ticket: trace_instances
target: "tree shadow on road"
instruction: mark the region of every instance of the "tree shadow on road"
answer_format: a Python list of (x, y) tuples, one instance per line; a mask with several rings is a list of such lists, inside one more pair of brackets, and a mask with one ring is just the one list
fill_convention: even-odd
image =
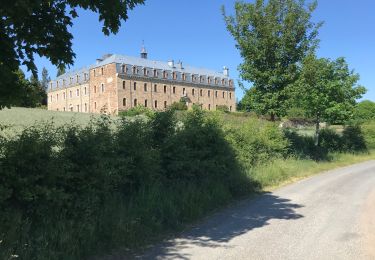
[(227, 242), (236, 237), (249, 232), (255, 229), (269, 225), (269, 221), (273, 219), (294, 220), (304, 217), (295, 210), (304, 206), (291, 203), (290, 200), (282, 198), (270, 193), (266, 193), (253, 200), (249, 199), (240, 202), (236, 205), (226, 209), (210, 217), (193, 229), (181, 235), (176, 239), (171, 239), (161, 244), (157, 245), (144, 255), (135, 256), (138, 259), (190, 259), (190, 255), (180, 252), (185, 248), (189, 248), (190, 246), (207, 247), (213, 248), (218, 247), (228, 247)]

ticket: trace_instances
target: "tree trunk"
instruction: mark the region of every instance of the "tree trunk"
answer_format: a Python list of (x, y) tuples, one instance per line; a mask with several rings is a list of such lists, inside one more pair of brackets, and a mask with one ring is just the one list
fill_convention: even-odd
[(319, 146), (319, 142), (320, 126), (320, 120), (319, 116), (317, 116), (316, 120), (316, 124), (315, 139), (315, 146)]
[(275, 114), (273, 113), (270, 114), (271, 118), (271, 121), (274, 122), (275, 122)]

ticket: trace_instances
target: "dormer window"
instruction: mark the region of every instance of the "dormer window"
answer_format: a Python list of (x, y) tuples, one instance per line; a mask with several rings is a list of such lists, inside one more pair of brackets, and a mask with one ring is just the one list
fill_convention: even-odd
[(194, 75), (191, 75), (191, 81), (194, 82), (195, 80), (195, 79)]
[(147, 76), (148, 73), (146, 72), (148, 72), (146, 68), (143, 68), (143, 72), (144, 76)]
[(233, 81), (231, 80), (229, 80), (229, 85), (232, 86), (233, 85)]
[(210, 84), (211, 82), (211, 78), (209, 77), (207, 77), (207, 83)]
[(215, 85), (219, 84), (218, 83), (218, 79), (216, 77), (215, 79)]
[(168, 73), (165, 71), (163, 71), (163, 77), (165, 80), (168, 76)]
[(135, 74), (136, 74), (136, 67), (134, 65), (132, 68), (132, 73)]
[(200, 79), (200, 83), (202, 83), (203, 79), (203, 77), (201, 76), (198, 78)]
[(121, 67), (121, 72), (124, 73), (125, 73), (126, 67), (127, 66), (123, 65)]
[(222, 79), (221, 84), (224, 85), (225, 85), (225, 81), (226, 80)]
[(177, 78), (177, 73), (175, 72), (173, 72), (173, 79), (176, 80)]
[(182, 80), (185, 81), (186, 80), (186, 76), (184, 72), (182, 75)]

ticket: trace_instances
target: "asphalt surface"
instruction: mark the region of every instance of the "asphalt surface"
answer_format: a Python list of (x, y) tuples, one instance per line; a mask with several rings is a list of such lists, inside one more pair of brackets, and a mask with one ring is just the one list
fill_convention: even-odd
[(176, 238), (159, 244), (136, 258), (143, 259), (263, 259), (375, 259), (375, 160), (327, 172), (301, 181), (285, 187), (271, 193), (267, 193), (256, 198), (243, 201), (211, 216), (195, 227)]

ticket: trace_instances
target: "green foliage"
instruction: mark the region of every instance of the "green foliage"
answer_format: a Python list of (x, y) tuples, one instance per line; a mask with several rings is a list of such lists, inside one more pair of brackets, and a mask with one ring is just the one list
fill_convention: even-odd
[(366, 91), (364, 87), (355, 85), (359, 79), (359, 75), (349, 70), (348, 66), (344, 58), (338, 58), (335, 62), (325, 58), (317, 59), (314, 55), (310, 55), (305, 59), (302, 67), (301, 76), (294, 86), (295, 98), (297, 103), (306, 111), (307, 115), (315, 119), (320, 122), (322, 121), (330, 123), (342, 123), (351, 118), (356, 102)]
[(58, 77), (64, 74), (65, 74), (65, 67), (58, 67), (57, 73), (56, 77)]
[[(173, 110), (157, 113), (147, 120), (140, 118), (122, 118), (116, 121), (107, 116), (94, 118), (81, 127), (73, 123), (56, 126), (49, 122), (25, 128), (20, 134), (10, 138), (0, 137), (0, 220), (0, 259), (8, 259), (10, 255), (19, 255), (20, 259), (84, 259), (120, 248), (129, 248), (143, 245), (164, 232), (178, 229), (231, 200), (258, 190), (262, 186), (282, 181), (292, 174), (284, 170), (267, 173), (258, 171), (259, 167), (280, 158), (295, 154), (291, 149), (316, 149), (311, 140), (295, 135), (293, 141), (288, 133), (283, 133), (275, 124), (247, 116), (234, 116), (229, 123), (232, 113), (208, 113), (196, 108), (183, 113), (179, 122)], [(341, 138), (331, 131), (323, 132), (322, 137), (325, 150), (359, 149), (361, 142), (360, 128), (346, 128)], [(218, 114), (223, 117), (224, 125), (218, 119)], [(342, 140), (355, 140), (350, 145)], [(5, 125), (0, 126), (1, 132), (9, 126)], [(306, 142), (310, 142), (310, 146), (306, 148)]]
[(42, 78), (40, 83), (46, 92), (47, 92), (48, 88), (48, 84), (51, 80), (51, 78), (49, 76), (47, 69), (44, 67), (43, 66), (42, 73)]
[(369, 149), (375, 149), (375, 120), (370, 120), (372, 121), (365, 122), (361, 127), (362, 130), (364, 135), (365, 141)]
[(306, 119), (306, 112), (303, 108), (297, 107), (292, 107), (288, 109), (286, 114), (288, 118), (288, 119), (292, 120), (293, 119), (297, 119), (301, 120), (302, 119)]
[(13, 105), (24, 107), (38, 107), (46, 104), (47, 96), (46, 92), (41, 84), (35, 76), (31, 76), (30, 80), (27, 80), (22, 70), (18, 70), (16, 76), (17, 74), (17, 82), (20, 92), (17, 97), (18, 98), (13, 100)]
[(360, 102), (355, 106), (354, 110), (354, 114), (352, 120), (358, 123), (363, 123), (363, 122), (375, 119), (375, 102), (369, 101), (370, 100), (365, 100)]
[(274, 123), (263, 122), (256, 119), (252, 119), (235, 128), (231, 127), (228, 127), (227, 132), (227, 139), (234, 149), (235, 149), (238, 161), (242, 163), (244, 168), (249, 168), (275, 158), (282, 157), (286, 155), (288, 143), (283, 134)]
[(298, 135), (294, 130), (290, 129), (284, 130), (286, 136), (290, 143), (289, 154), (298, 158), (304, 159), (323, 160), (330, 160), (330, 153), (344, 152), (347, 153), (360, 153), (367, 152), (370, 147), (370, 143), (366, 139), (366, 133), (358, 126), (347, 126), (344, 130), (342, 134), (337, 133), (334, 129), (325, 128), (320, 131), (320, 141), (319, 146), (315, 146), (315, 141), (313, 136), (306, 136)]
[(186, 102), (180, 101), (179, 102), (175, 102), (171, 104), (169, 108), (173, 110), (178, 110), (182, 111), (183, 110), (187, 110), (188, 108), (186, 104)]
[(227, 105), (218, 105), (216, 109), (218, 111), (224, 112), (227, 113), (229, 112), (229, 109)]
[(145, 115), (148, 117), (152, 117), (154, 114), (153, 110), (152, 110), (141, 105), (138, 105), (138, 106), (130, 108), (130, 109), (124, 111), (120, 111), (119, 114), (119, 116), (124, 117), (130, 117), (140, 115)]
[(316, 1), (308, 5), (304, 1), (288, 0), (284, 1), (274, 0), (267, 1), (261, 0), (256, 0), (255, 3), (235, 2), (235, 16), (226, 16), (223, 8), (223, 13), (228, 30), (232, 35), (236, 42), (236, 47), (239, 49), (244, 61), (239, 67), (241, 78), (254, 84), (245, 96), (247, 99), (242, 102), (245, 108), (249, 105), (260, 114), (270, 114), (272, 118), (285, 115), (285, 110), (289, 96), (286, 88), (289, 84), (294, 83), (298, 76), (298, 65), (309, 52), (313, 51), (317, 44), (316, 38), (320, 24), (314, 24), (311, 20), (312, 13), (316, 7)]
[(53, 64), (59, 67), (73, 64), (73, 58), (76, 56), (72, 50), (72, 41), (73, 37), (69, 29), (73, 24), (72, 20), (78, 16), (77, 9), (89, 10), (99, 13), (99, 20), (103, 22), (102, 30), (104, 34), (117, 33), (122, 21), (128, 20), (128, 11), (132, 9), (137, 5), (144, 3), (144, 0), (134, 0), (126, 1), (116, 0), (108, 2), (76, 0), (58, 1), (35, 1), (20, 0), (3, 3), (0, 7), (1, 18), (0, 23), (0, 51), (1, 55), (0, 60), (0, 109), (6, 106), (14, 105), (21, 93), (16, 74), (20, 65), (25, 65), (28, 69), (32, 71), (35, 77), (37, 74), (37, 69), (34, 62), (34, 54), (48, 58)]
[(175, 120), (173, 111), (158, 113), (149, 120), (123, 118), (114, 128), (110, 119), (104, 116), (81, 128), (73, 124), (62, 127), (54, 127), (50, 124), (27, 128), (20, 135), (13, 138), (0, 140), (0, 206), (2, 210), (0, 217), (0, 258), (7, 259), (12, 254), (16, 254), (23, 259), (81, 259), (103, 252), (108, 252), (115, 248), (139, 245), (160, 232), (176, 228), (201, 216), (209, 210), (256, 189), (257, 185), (245, 176), (225, 135), (218, 122), (210, 117), (206, 117), (201, 109), (188, 112), (180, 124)]
[(347, 121), (352, 117), (354, 108), (357, 100), (367, 91), (363, 86), (355, 86), (359, 79), (359, 75), (349, 70), (348, 66), (344, 58), (339, 58), (334, 61), (323, 58), (318, 59), (313, 55), (309, 55), (303, 62), (300, 77), (296, 83), (289, 88), (294, 95), (294, 103), (305, 110), (308, 117), (315, 119), (316, 123), (315, 145), (319, 145), (319, 122), (338, 123), (343, 123)]

